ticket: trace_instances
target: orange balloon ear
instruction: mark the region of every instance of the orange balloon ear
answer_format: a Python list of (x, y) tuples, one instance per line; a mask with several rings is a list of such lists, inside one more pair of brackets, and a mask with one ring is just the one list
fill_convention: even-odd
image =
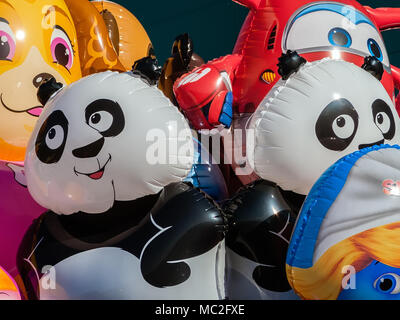
[(82, 75), (85, 76), (90, 74), (108, 70), (118, 71), (122, 72), (127, 71), (121, 63), (109, 37), (108, 30), (102, 17), (95, 7), (88, 0), (65, 0), (72, 16), (77, 33), (78, 43), (78, 49), (81, 62)]
[[(106, 23), (111, 38), (114, 44), (117, 43), (116, 37), (119, 37), (118, 42), (118, 51), (119, 59), (126, 69), (126, 70), (130, 70), (135, 62), (145, 57), (149, 56), (155, 60), (154, 50), (148, 34), (138, 19), (128, 10), (119, 4), (109, 1), (98, 0), (100, 1), (92, 1), (91, 3), (102, 15)], [(117, 23), (118, 33), (116, 32), (114, 23)]]
[(120, 37), (118, 26), (116, 19), (113, 14), (109, 10), (105, 9), (101, 11), (100, 12), (100, 13), (106, 25), (110, 39), (117, 54), (119, 55)]

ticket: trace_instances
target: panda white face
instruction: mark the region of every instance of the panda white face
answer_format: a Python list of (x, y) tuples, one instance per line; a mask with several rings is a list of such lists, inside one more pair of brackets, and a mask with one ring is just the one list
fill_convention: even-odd
[(280, 80), (262, 102), (248, 124), (249, 134), (255, 134), (254, 139), (248, 137), (247, 152), (250, 163), (261, 178), (275, 182), (284, 189), (306, 195), (320, 175), (331, 165), (345, 155), (369, 146), (386, 143), (399, 144), (399, 118), (391, 100), (381, 83), (366, 71), (355, 65), (344, 61), (325, 59), (307, 64), (286, 81)]
[[(141, 80), (130, 75), (111, 72), (104, 72), (84, 78), (57, 93), (46, 105), (29, 142), (25, 163), (28, 188), (33, 197), (43, 206), (59, 214), (70, 214), (80, 211), (90, 213), (102, 213), (111, 208), (115, 201), (128, 201), (159, 192), (162, 188), (170, 183), (180, 181), (187, 176), (191, 168), (193, 159), (193, 147), (191, 131), (185, 119), (179, 112), (157, 88), (149, 86)], [(167, 148), (172, 139), (175, 144), (174, 150), (178, 150), (177, 161), (153, 164), (148, 159), (148, 148), (155, 143), (148, 139), (148, 134), (152, 129), (163, 133), (164, 141), (158, 141)]]

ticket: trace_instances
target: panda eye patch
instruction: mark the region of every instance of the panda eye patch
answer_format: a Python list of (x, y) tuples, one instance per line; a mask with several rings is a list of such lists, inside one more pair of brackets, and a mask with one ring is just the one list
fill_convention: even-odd
[(394, 118), (391, 110), (388, 104), (386, 104), (382, 99), (376, 99), (372, 105), (373, 116), (375, 124), (382, 133), (386, 140), (390, 140), (394, 137), (396, 129)]
[(116, 136), (121, 133), (124, 128), (125, 124), (125, 120), (124, 115), (121, 108), (118, 103), (107, 99), (100, 99), (93, 102), (86, 107), (85, 113), (86, 123), (92, 128), (96, 130), (105, 137), (111, 137)]
[(329, 150), (338, 151), (343, 151), (350, 145), (357, 131), (359, 121), (357, 112), (351, 103), (346, 99), (342, 98), (333, 101), (327, 105), (320, 115), (316, 123), (315, 132), (320, 143)]
[(35, 148), (36, 154), (40, 161), (47, 164), (55, 163), (59, 161), (62, 156), (65, 146), (68, 133), (68, 121), (62, 111), (58, 110), (52, 113), (46, 120), (42, 125), (37, 136), (35, 144)]

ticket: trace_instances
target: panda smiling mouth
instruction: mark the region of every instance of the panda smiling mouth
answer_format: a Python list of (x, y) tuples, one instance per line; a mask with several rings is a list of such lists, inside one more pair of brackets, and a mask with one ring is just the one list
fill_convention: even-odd
[[(105, 164), (98, 170), (94, 172), (90, 173), (84, 173), (77, 171), (75, 167), (74, 166), (74, 171), (76, 175), (84, 175), (94, 180), (98, 180), (102, 178), (104, 174), (105, 169), (108, 164), (112, 159), (111, 154), (109, 154), (109, 157)], [(100, 163), (99, 166), (100, 168)]]
[(365, 148), (371, 147), (376, 145), (380, 145), (384, 143), (384, 139), (381, 140), (370, 144), (363, 144), (359, 145), (359, 150), (361, 150)]

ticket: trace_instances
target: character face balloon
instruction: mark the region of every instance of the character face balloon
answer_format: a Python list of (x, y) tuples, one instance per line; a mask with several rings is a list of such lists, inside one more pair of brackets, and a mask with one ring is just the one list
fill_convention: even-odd
[[(319, 57), (330, 56), (333, 58), (341, 58), (347, 61), (351, 61), (355, 63), (361, 59), (354, 57), (352, 59), (351, 55), (363, 58), (366, 56), (373, 56), (380, 60), (384, 66), (386, 71), (390, 73), (390, 65), (388, 56), (380, 33), (377, 27), (365, 13), (354, 7), (335, 2), (323, 2), (307, 4), (295, 12), (289, 20), (284, 31), (282, 41), (282, 47), (285, 52), (288, 50), (297, 51), (299, 54), (320, 52), (325, 54)], [(318, 28), (309, 28), (313, 25), (318, 25)], [(314, 57), (318, 57), (315, 53)]]
[(255, 108), (279, 78), (277, 70), (276, 62), (280, 55), (288, 50), (296, 51), (309, 61), (316, 61), (327, 57), (344, 60), (362, 66), (365, 56), (374, 56), (382, 62), (385, 70), (381, 81), (391, 98), (394, 98), (394, 86), (390, 63), (383, 39), (375, 20), (361, 4), (353, 0), (324, 1), (302, 0), (293, 1), (287, 0), (263, 0), (257, 1), (237, 0), (254, 7), (249, 15), (236, 44), (234, 53), (239, 53), (244, 55), (243, 67), (239, 71), (240, 75), (234, 85), (239, 87), (240, 96), (236, 98), (239, 106), (254, 105)]
[(26, 145), (42, 108), (38, 103), (36, 95), (38, 87), (43, 80), (53, 77), (65, 84), (76, 80), (81, 77), (79, 58), (75, 53), (77, 40), (76, 32), (68, 9), (63, 0), (0, 0), (0, 143), (0, 159), (16, 161), (20, 161), (24, 159)]
[(102, 213), (111, 208), (115, 201), (127, 201), (159, 192), (162, 188), (170, 183), (183, 180), (189, 172), (193, 163), (193, 145), (191, 132), (187, 122), (179, 112), (156, 87), (151, 87), (140, 79), (128, 74), (121, 74), (114, 72), (103, 72), (86, 77), (61, 90), (47, 104), (35, 128), (28, 146), (25, 166), (29, 191), (38, 202), (57, 213), (70, 214), (80, 211), (91, 213)]
[(248, 137), (247, 154), (251, 164), (261, 178), (275, 182), (284, 189), (307, 195), (314, 183), (325, 170), (337, 160), (350, 153), (377, 144), (389, 143), (394, 144), (399, 143), (399, 120), (392, 101), (379, 81), (366, 71), (351, 63), (327, 58), (322, 60), (306, 64), (286, 81), (280, 80), (275, 87), (262, 102), (248, 124), (249, 128), (254, 130), (255, 139)]
[(294, 290), (304, 299), (389, 300), (400, 300), (400, 260), (398, 254), (400, 231), (400, 169), (399, 164), (400, 146), (381, 145), (357, 151), (339, 160), (327, 170), (314, 185), (303, 205), (292, 236), (287, 257), (287, 276)]

